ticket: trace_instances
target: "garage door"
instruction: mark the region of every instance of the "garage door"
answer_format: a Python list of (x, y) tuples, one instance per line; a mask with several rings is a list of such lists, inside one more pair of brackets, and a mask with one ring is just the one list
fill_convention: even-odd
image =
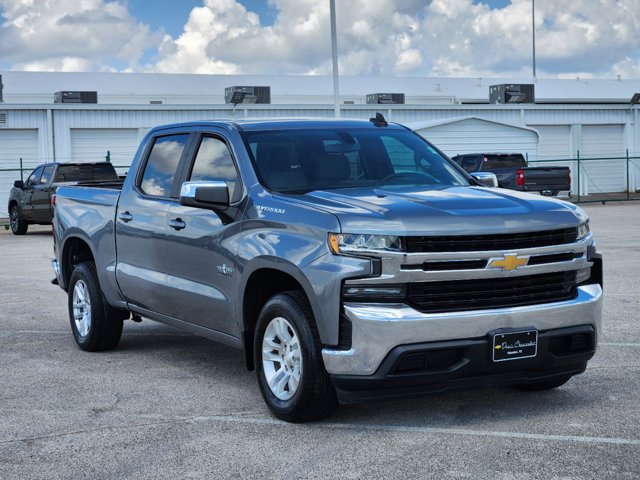
[[(626, 161), (622, 159), (608, 159), (604, 160), (582, 162), (580, 167), (582, 180), (586, 182), (589, 194), (599, 193), (622, 192), (626, 190)], [(622, 157), (625, 155), (623, 131), (623, 125), (586, 125), (582, 127), (581, 157), (586, 159), (591, 158)]]
[(9, 168), (18, 168), (20, 159), (21, 157), (25, 165), (33, 166), (42, 162), (38, 156), (38, 129), (2, 129), (0, 132), (0, 168), (4, 169)]
[[(34, 166), (44, 161), (38, 157), (38, 129), (2, 129), (0, 132), (0, 219), (8, 218), (7, 207), (9, 193), (14, 181), (21, 179), (19, 169), (20, 161), (22, 157), (24, 166), (30, 170)], [(28, 172), (24, 172), (24, 178), (28, 177)]]
[(572, 153), (570, 150), (570, 125), (536, 125), (530, 127), (537, 130), (540, 136), (538, 151), (539, 159), (564, 159), (572, 157)]
[(479, 119), (467, 119), (416, 130), (417, 132), (450, 156), (469, 153), (523, 153), (531, 160), (536, 160), (537, 153), (538, 136), (534, 131), (486, 121)]
[(72, 161), (77, 162), (93, 162), (104, 161), (108, 151), (110, 154), (111, 162), (117, 166), (130, 166), (138, 145), (138, 129), (71, 129), (71, 143)]

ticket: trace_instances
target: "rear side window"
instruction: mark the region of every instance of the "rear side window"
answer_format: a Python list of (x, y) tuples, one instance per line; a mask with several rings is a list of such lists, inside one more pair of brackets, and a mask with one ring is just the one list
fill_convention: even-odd
[(160, 136), (155, 141), (148, 158), (139, 187), (147, 195), (163, 197), (170, 197), (178, 166), (186, 145), (189, 135), (187, 134)]
[(233, 200), (237, 197), (233, 196), (236, 191), (238, 183), (238, 175), (229, 149), (225, 142), (220, 139), (213, 137), (204, 137), (201, 142), (195, 159), (189, 181), (213, 181), (217, 180), (226, 182), (229, 188), (229, 198)]
[(55, 167), (52, 165), (45, 167), (39, 183), (42, 185), (47, 184), (50, 180), (53, 174), (53, 171)]
[(488, 171), (492, 169), (509, 168), (516, 168), (525, 167), (526, 163), (524, 157), (520, 154), (511, 155), (507, 154), (502, 155), (491, 154), (483, 156), (483, 165), (482, 170)]

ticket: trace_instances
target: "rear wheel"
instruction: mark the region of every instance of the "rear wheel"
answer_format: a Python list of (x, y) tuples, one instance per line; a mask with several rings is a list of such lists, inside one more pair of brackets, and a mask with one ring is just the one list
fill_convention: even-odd
[(255, 368), (262, 395), (267, 405), (274, 415), (281, 419), (291, 422), (302, 422), (322, 419), (331, 413), (337, 406), (336, 394), (322, 360), (320, 340), (312, 313), (306, 298), (301, 292), (292, 291), (275, 295), (264, 306), (259, 316), (254, 339), (254, 348)]
[(94, 264), (90, 262), (83, 262), (76, 266), (71, 276), (68, 293), (68, 305), (71, 328), (76, 342), (81, 349), (88, 351), (101, 351), (115, 348), (119, 342), (122, 333), (123, 321), (129, 315), (127, 311), (115, 309), (108, 305), (102, 294)]
[(28, 224), (26, 220), (22, 216), (19, 207), (16, 205), (12, 205), (10, 212), (10, 225), (13, 235), (25, 235), (28, 229)]
[(537, 382), (524, 384), (514, 385), (514, 388), (524, 391), (541, 391), (554, 389), (559, 387), (563, 385), (568, 382), (572, 375), (565, 375)]

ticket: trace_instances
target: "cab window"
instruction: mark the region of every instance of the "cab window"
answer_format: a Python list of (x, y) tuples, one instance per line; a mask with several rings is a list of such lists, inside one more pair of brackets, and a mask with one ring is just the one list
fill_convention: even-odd
[(229, 197), (232, 201), (236, 201), (240, 192), (238, 187), (239, 183), (239, 179), (230, 150), (224, 141), (216, 137), (203, 137), (197, 152), (189, 179), (189, 181), (225, 181), (229, 188)]
[(32, 187), (36, 185), (39, 181), (40, 177), (42, 173), (43, 167), (37, 167), (31, 174), (27, 179), (24, 186), (28, 186)]

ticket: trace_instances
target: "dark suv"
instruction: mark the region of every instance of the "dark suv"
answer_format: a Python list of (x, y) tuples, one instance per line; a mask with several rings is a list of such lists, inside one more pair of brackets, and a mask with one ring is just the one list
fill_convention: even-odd
[(21, 235), (26, 233), (29, 224), (51, 224), (53, 216), (53, 208), (51, 204), (51, 198), (57, 187), (62, 184), (72, 184), (87, 181), (117, 181), (119, 178), (112, 164), (107, 162), (100, 162), (96, 163), (48, 163), (36, 167), (24, 182), (20, 180), (15, 182), (10, 194), (8, 205), (11, 229), (14, 234)]

